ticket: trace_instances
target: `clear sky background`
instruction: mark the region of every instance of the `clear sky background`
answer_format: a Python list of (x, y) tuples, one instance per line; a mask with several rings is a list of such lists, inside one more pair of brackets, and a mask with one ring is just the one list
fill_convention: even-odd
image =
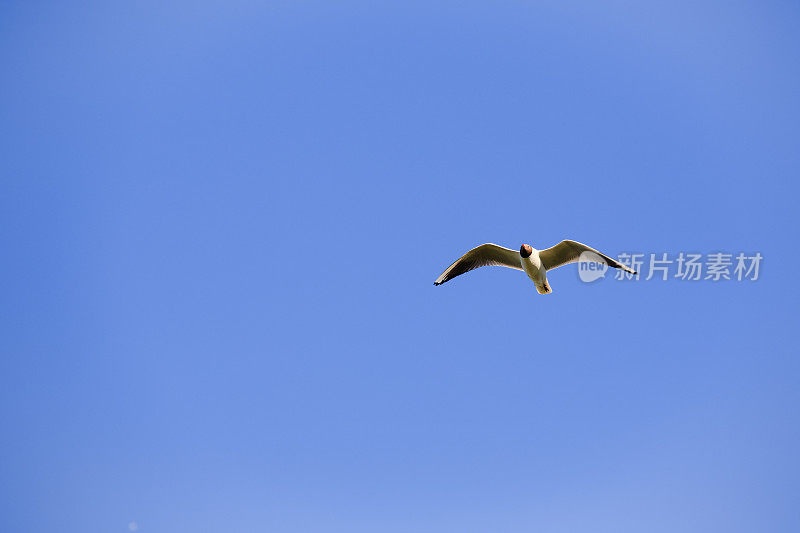
[[(0, 531), (35, 532), (342, 532), (796, 532), (800, 526), (800, 371), (797, 202), (800, 191), (800, 7), (792, 1), (258, 2), (229, 0), (201, 2), (2, 2), (0, 21)], [(554, 294), (540, 297), (523, 274), (487, 267), (435, 288), (431, 282), (460, 254), (482, 242), (545, 248), (565, 238), (577, 239), (607, 252), (759, 252), (765, 257), (757, 282), (580, 282), (575, 265), (549, 274)]]

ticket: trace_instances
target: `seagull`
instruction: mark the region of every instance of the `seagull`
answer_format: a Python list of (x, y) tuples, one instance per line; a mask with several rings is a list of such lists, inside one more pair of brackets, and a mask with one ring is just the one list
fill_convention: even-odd
[(485, 266), (501, 266), (524, 271), (533, 282), (539, 294), (547, 294), (553, 292), (546, 276), (546, 272), (566, 264), (582, 261), (591, 261), (607, 265), (635, 275), (637, 272), (594, 249), (584, 244), (571, 240), (565, 240), (545, 250), (537, 250), (527, 244), (522, 244), (519, 252), (491, 243), (483, 244), (467, 252), (446, 269), (433, 284), (440, 285), (453, 278), (477, 268)]

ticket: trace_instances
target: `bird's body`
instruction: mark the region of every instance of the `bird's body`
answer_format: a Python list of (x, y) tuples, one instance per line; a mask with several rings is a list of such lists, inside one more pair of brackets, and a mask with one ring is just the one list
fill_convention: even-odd
[(451, 265), (433, 284), (439, 285), (459, 275), (483, 266), (501, 266), (524, 271), (534, 283), (538, 292), (543, 295), (552, 292), (546, 273), (551, 269), (580, 260), (586, 260), (598, 262), (636, 275), (635, 271), (594, 249), (577, 241), (565, 240), (550, 248), (539, 251), (526, 244), (522, 245), (519, 252), (490, 243), (484, 244), (469, 251)]
[(534, 249), (529, 257), (520, 257), (521, 265), (523, 269), (528, 276), (534, 283), (537, 290), (540, 294), (546, 294), (552, 292), (546, 276), (546, 269), (543, 265), (538, 251)]

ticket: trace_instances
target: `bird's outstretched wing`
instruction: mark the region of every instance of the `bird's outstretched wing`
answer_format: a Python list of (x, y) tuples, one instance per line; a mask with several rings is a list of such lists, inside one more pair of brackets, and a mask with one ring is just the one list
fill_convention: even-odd
[(599, 263), (604, 263), (612, 267), (620, 269), (633, 274), (637, 274), (637, 272), (600, 252), (584, 244), (570, 240), (565, 240), (552, 247), (539, 252), (539, 256), (545, 268), (550, 270), (569, 263), (577, 262), (583, 252), (593, 252), (584, 256)]
[(487, 243), (479, 246), (469, 251), (447, 268), (444, 272), (433, 284), (439, 285), (455, 277), (477, 268), (485, 266), (502, 266), (522, 270), (519, 252), (500, 246), (491, 243)]

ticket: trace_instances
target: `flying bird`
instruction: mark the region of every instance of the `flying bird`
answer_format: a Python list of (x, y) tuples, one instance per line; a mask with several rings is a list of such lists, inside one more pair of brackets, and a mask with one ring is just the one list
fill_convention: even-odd
[(584, 244), (570, 240), (565, 240), (550, 248), (538, 251), (527, 244), (521, 244), (519, 252), (491, 243), (483, 244), (469, 251), (447, 268), (433, 284), (440, 285), (457, 276), (483, 266), (501, 266), (524, 271), (533, 282), (539, 294), (548, 294), (552, 291), (546, 275), (548, 271), (566, 264), (587, 260), (607, 265), (634, 274), (638, 273), (625, 265)]

